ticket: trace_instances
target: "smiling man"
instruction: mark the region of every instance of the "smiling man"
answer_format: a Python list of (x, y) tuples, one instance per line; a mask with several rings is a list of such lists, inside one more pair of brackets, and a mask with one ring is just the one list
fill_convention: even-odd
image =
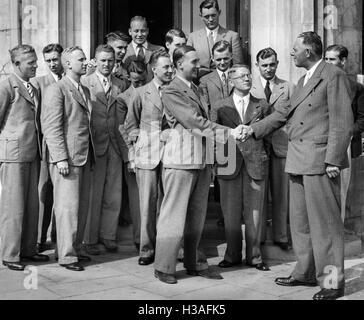
[(206, 28), (190, 33), (187, 44), (194, 47), (200, 59), (201, 69), (200, 67), (198, 79), (206, 74), (213, 71), (216, 67), (216, 65), (212, 58), (212, 49), (215, 43), (221, 40), (225, 40), (230, 43), (232, 50), (232, 54), (233, 64), (239, 64), (243, 63), (243, 56), (239, 33), (224, 28), (220, 25), (219, 20), (221, 13), (218, 2), (217, 0), (204, 0), (200, 6), (200, 16)]

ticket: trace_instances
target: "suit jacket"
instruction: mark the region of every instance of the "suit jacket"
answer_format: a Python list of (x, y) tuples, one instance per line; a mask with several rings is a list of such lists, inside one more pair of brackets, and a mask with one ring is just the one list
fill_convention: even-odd
[(136, 89), (134, 97), (129, 106), (125, 127), (131, 141), (135, 140), (136, 135), (138, 136), (135, 145), (130, 145), (130, 153), (134, 153), (134, 158), (136, 167), (142, 169), (151, 170), (157, 167), (162, 159), (164, 144), (161, 140), (161, 132), (169, 126), (163, 120), (163, 105), (157, 89), (153, 81), (152, 81), (144, 86)]
[(351, 157), (354, 158), (359, 157), (362, 153), (362, 133), (364, 130), (364, 87), (360, 84), (358, 82), (354, 81), (349, 78), (351, 90), (352, 104), (352, 108), (354, 119), (353, 132), (353, 136), (351, 144)]
[(226, 89), (224, 90), (223, 84), (217, 71), (215, 69), (214, 71), (204, 76), (200, 80), (200, 86), (209, 105), (210, 112), (210, 116), (211, 120), (215, 122), (217, 118), (217, 109), (221, 106), (216, 102), (218, 102), (228, 97), (232, 92), (233, 88), (228, 84), (228, 92), (226, 92)]
[[(274, 112), (281, 105), (286, 105), (290, 100), (293, 94), (295, 88), (294, 84), (276, 77), (275, 76), (273, 83), (273, 88), (271, 97), (269, 103), (271, 107), (271, 112)], [(285, 126), (273, 132), (271, 136), (267, 139), (270, 149), (277, 157), (286, 158), (288, 149), (288, 137), (286, 128)], [(259, 99), (266, 99), (266, 98), (260, 77), (256, 77), (253, 81), (252, 89), (250, 93)]]
[(214, 148), (214, 135), (218, 129), (220, 134), (215, 138), (223, 144), (227, 141), (228, 128), (215, 123), (209, 120), (207, 103), (204, 99), (201, 91), (197, 94), (185, 83), (177, 76), (165, 89), (162, 98), (166, 119), (171, 129), (169, 137), (166, 142), (163, 157), (163, 167), (188, 170), (193, 169), (204, 169), (207, 164), (213, 164)]
[[(257, 180), (262, 180), (265, 175), (268, 157), (265, 149), (265, 145), (263, 140), (250, 139), (244, 142), (236, 141), (236, 167), (234, 173), (225, 175), (218, 175), (218, 178), (225, 180), (231, 180), (236, 178), (245, 163), (245, 165), (248, 173), (251, 178)], [(270, 108), (268, 103), (263, 99), (258, 99), (251, 95), (250, 98), (250, 102), (246, 110), (243, 123), (234, 103), (233, 97), (231, 96), (221, 101), (221, 105), (217, 112), (217, 123), (231, 128), (235, 128), (241, 124), (250, 125), (261, 120), (270, 113)]]
[(262, 121), (252, 125), (256, 137), (260, 138), (286, 123), (289, 141), (285, 172), (297, 175), (316, 175), (325, 174), (327, 165), (333, 165), (343, 169), (348, 167), (347, 149), (350, 141), (353, 122), (353, 115), (351, 107), (351, 99), (349, 93), (349, 84), (346, 74), (338, 68), (322, 61), (317, 68), (307, 84), (303, 88), (304, 76), (300, 79), (291, 100), (291, 104), (281, 108)]
[[(205, 74), (211, 72), (211, 57), (209, 45), (207, 35), (206, 28), (204, 28), (191, 33), (188, 38), (187, 44), (192, 46), (195, 48), (200, 59), (201, 68), (200, 69), (201, 74)], [(224, 28), (220, 26), (218, 30), (217, 37), (215, 43), (221, 40), (226, 40), (231, 44), (233, 52), (233, 64), (239, 64), (243, 63), (243, 53), (239, 35), (238, 33)]]
[(129, 88), (119, 95), (120, 98), (124, 100), (124, 101), (128, 107), (129, 110), (129, 105), (132, 101), (136, 93), (136, 88), (135, 88), (131, 85)]
[(13, 74), (0, 83), (0, 162), (13, 163), (32, 162), (38, 158), (41, 154), (40, 131), (40, 121), (39, 94), (36, 88), (33, 88), (34, 94), (34, 101), (30, 96), (26, 88), (17, 76)]
[(83, 79), (83, 84), (90, 90), (92, 107), (91, 124), (92, 135), (95, 148), (95, 154), (100, 157), (106, 154), (108, 147), (112, 144), (115, 150), (126, 163), (128, 160), (128, 150), (126, 144), (119, 131), (119, 125), (124, 123), (127, 111), (127, 107), (121, 100), (119, 96), (125, 89), (125, 83), (119, 79), (112, 75), (111, 76), (111, 89), (109, 99), (107, 98), (102, 85), (96, 73), (94, 73)]
[(85, 166), (89, 155), (91, 160), (95, 160), (93, 140), (90, 123), (92, 107), (89, 89), (83, 86), (82, 87), (87, 99), (86, 103), (81, 94), (68, 78), (66, 75), (58, 82), (50, 86), (46, 92), (44, 102), (45, 108), (41, 116), (41, 120), (44, 136), (47, 147), (47, 161), (50, 163), (57, 163), (61, 161), (68, 161), (71, 166)]
[[(150, 66), (150, 60), (152, 53), (158, 50), (163, 49), (165, 49), (161, 46), (152, 44), (148, 42), (148, 45), (146, 49), (145, 50), (145, 64), (147, 65), (147, 69), (148, 73), (147, 82), (151, 81), (153, 78), (153, 73)], [(126, 54), (124, 58), (123, 62), (125, 62), (127, 58), (132, 56), (136, 56), (136, 54), (133, 47), (132, 42), (128, 45)]]

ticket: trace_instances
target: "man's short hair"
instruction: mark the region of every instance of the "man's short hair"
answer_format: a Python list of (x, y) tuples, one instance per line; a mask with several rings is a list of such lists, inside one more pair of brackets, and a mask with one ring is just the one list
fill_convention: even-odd
[(163, 57), (171, 59), (170, 58), (170, 56), (164, 48), (162, 48), (158, 50), (153, 52), (150, 59), (150, 63), (151, 67), (155, 67), (159, 59), (159, 58)]
[(60, 44), (56, 43), (51, 43), (53, 44), (50, 44), (45, 47), (44, 46), (43, 52), (42, 50), (43, 55), (48, 54), (46, 53), (57, 52), (58, 54), (62, 54), (63, 50), (63, 48)]
[(212, 50), (212, 54), (216, 53), (214, 52), (216, 51), (220, 53), (226, 51), (228, 49), (231, 54), (232, 52), (232, 47), (230, 43), (228, 41), (224, 40), (219, 40), (221, 41), (216, 42), (213, 47)]
[(250, 66), (249, 66), (245, 64), (235, 64), (229, 69), (228, 74), (229, 79), (232, 79), (233, 75), (235, 74), (238, 69), (244, 68), (248, 69), (251, 74), (251, 70)]
[(304, 32), (299, 35), (298, 38), (302, 38), (303, 40), (303, 44), (308, 46), (311, 47), (312, 50), (317, 56), (322, 57), (323, 53), (323, 45), (321, 39), (321, 38), (317, 33), (312, 31), (307, 31), (309, 32)]
[(331, 51), (338, 52), (339, 54), (339, 58), (341, 61), (344, 57), (345, 58), (347, 59), (349, 54), (348, 50), (345, 46), (336, 44), (335, 44), (328, 47), (327, 48), (325, 52), (333, 52)]
[(205, 9), (209, 9), (214, 8), (218, 11), (220, 11), (219, 5), (217, 0), (204, 0), (200, 5), (200, 13), (202, 13), (202, 10)]
[(262, 60), (269, 58), (273, 56), (275, 56), (276, 59), (278, 59), (278, 56), (275, 50), (269, 47), (267, 48), (265, 48), (259, 51), (256, 57), (256, 61), (259, 62), (259, 59), (263, 59)]
[(142, 74), (145, 72), (147, 72), (147, 66), (143, 60), (135, 56), (130, 56), (125, 60), (124, 65), (124, 67), (129, 75), (132, 73)]
[(67, 69), (67, 65), (66, 62), (69, 57), (72, 53), (76, 51), (80, 51), (84, 53), (83, 49), (79, 46), (72, 46), (65, 49), (62, 54), (62, 64), (64, 69)]
[(197, 50), (193, 47), (188, 45), (183, 45), (183, 46), (176, 48), (173, 53), (173, 63), (176, 68), (177, 68), (177, 64), (187, 53), (192, 51), (196, 51)]
[(95, 56), (96, 56), (102, 52), (110, 53), (114, 53), (113, 54), (115, 58), (115, 51), (112, 46), (111, 46), (107, 44), (103, 45), (99, 45), (96, 49), (95, 52)]
[(131, 37), (127, 34), (121, 31), (117, 31), (119, 30), (111, 32), (105, 36), (105, 41), (107, 44), (111, 42), (118, 41), (116, 40), (121, 40), (126, 42), (129, 44), (131, 41)]
[(145, 23), (146, 27), (148, 27), (147, 19), (145, 17), (139, 16), (135, 16), (131, 19), (130, 24), (130, 29), (132, 26), (133, 22), (137, 22), (136, 21), (140, 22)]
[(18, 60), (17, 59), (19, 55), (33, 53), (35, 53), (35, 49), (32, 46), (24, 44), (25, 45), (19, 45), (10, 50), (9, 51), (11, 59), (11, 61), (14, 65)]
[(170, 44), (171, 43), (173, 42), (174, 37), (184, 38), (187, 39), (185, 33), (184, 34), (183, 30), (176, 28), (172, 29), (170, 29), (166, 34), (165, 38), (165, 42)]

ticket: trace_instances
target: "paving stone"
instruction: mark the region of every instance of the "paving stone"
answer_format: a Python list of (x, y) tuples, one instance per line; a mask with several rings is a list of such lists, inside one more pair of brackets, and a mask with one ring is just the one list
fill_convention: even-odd
[(60, 299), (60, 296), (49, 290), (41, 287), (37, 287), (39, 288), (35, 290), (25, 290), (23, 287), (23, 290), (14, 292), (4, 293), (6, 294), (1, 294), (0, 299), (3, 300), (56, 300)]

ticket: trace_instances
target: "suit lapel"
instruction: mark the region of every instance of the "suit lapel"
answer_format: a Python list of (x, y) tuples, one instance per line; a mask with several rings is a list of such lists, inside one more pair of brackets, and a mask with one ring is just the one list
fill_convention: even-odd
[(155, 107), (161, 111), (162, 111), (162, 106), (161, 99), (158, 92), (156, 87), (152, 80), (146, 89), (146, 95), (149, 100)]
[(224, 28), (220, 26), (219, 27), (215, 43), (219, 41), (224, 40), (224, 39), (226, 36), (227, 30)]
[(252, 96), (250, 96), (250, 99), (249, 104), (244, 115), (244, 119), (243, 124), (246, 125), (252, 122), (256, 116), (257, 114), (256, 110), (260, 107), (259, 102), (259, 101)]
[(200, 40), (205, 52), (209, 52), (209, 54), (207, 55), (211, 56), (210, 51), (207, 35), (206, 31), (204, 30), (206, 29), (202, 29), (199, 35)]
[(276, 76), (274, 83), (273, 89), (272, 91), (272, 95), (269, 103), (272, 105), (276, 102), (279, 97), (284, 93), (285, 86), (283, 82), (279, 80)]
[(264, 89), (262, 85), (260, 77), (256, 77), (253, 82), (251, 93), (258, 98), (266, 99), (265, 92), (264, 94)]
[(222, 85), (220, 79), (220, 78), (216, 70), (212, 73), (212, 74), (210, 79), (212, 83), (214, 83), (219, 90), (222, 91), (223, 91), (222, 89)]
[(95, 73), (91, 75), (91, 86), (92, 90), (94, 90), (96, 98), (102, 103), (106, 106), (108, 107), (108, 103), (104, 90), (100, 81), (96, 74), (97, 73)]
[[(24, 85), (16, 75), (12, 75), (11, 77), (13, 85), (13, 86), (18, 88), (19, 90), (19, 94), (30, 103), (31, 103), (34, 108), (36, 106), (36, 102), (30, 96), (27, 90)], [(36, 97), (36, 90), (33, 85), (34, 97)]]
[(65, 81), (64, 82), (64, 83), (67, 87), (71, 93), (74, 99), (83, 107), (88, 111), (89, 111), (89, 107), (87, 105), (86, 100), (85, 102), (81, 94), (77, 89), (72, 83), (71, 80), (67, 79), (67, 77), (65, 77), (64, 80), (62, 79), (61, 81)]
[(230, 111), (226, 112), (226, 116), (233, 122), (235, 126), (238, 126), (242, 124), (241, 118), (236, 107), (232, 96), (230, 96), (226, 105), (228, 107), (230, 107), (225, 111), (229, 110)]

